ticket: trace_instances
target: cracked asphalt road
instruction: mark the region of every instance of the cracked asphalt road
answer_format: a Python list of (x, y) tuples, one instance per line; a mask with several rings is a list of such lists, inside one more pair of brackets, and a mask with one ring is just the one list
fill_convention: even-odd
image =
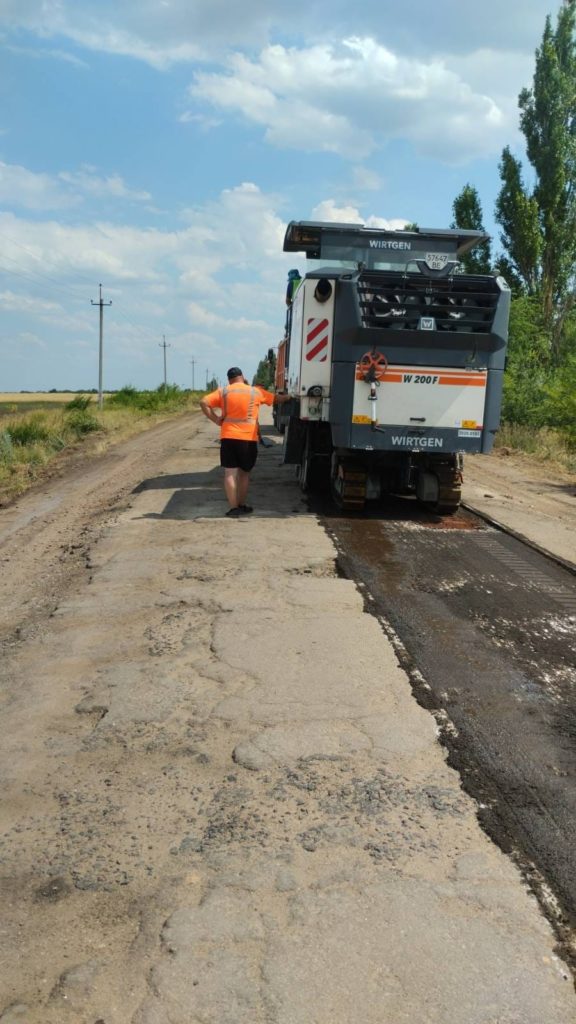
[(571, 977), (555, 951), (554, 937), (515, 867), (479, 829), (474, 802), (466, 796), (438, 741), (435, 719), (417, 704), (392, 648), (353, 582), (338, 575), (334, 545), (302, 500), (289, 469), (279, 466), (279, 448), (261, 453), (251, 493), (257, 512), (239, 521), (225, 520), (214, 432), (192, 418), (134, 440), (74, 481), (55, 482), (0, 516), (4, 642), (0, 765), (3, 790), (0, 866), (2, 877), (0, 1020), (4, 1024), (289, 1024), (543, 1024), (571, 1023), (576, 1003)]

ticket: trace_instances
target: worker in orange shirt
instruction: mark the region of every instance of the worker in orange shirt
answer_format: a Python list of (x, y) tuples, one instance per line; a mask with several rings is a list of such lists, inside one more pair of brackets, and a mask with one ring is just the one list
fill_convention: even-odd
[[(256, 461), (258, 446), (258, 412), (261, 405), (273, 405), (275, 401), (284, 402), (289, 400), (289, 395), (276, 395), (259, 387), (251, 386), (245, 382), (242, 370), (238, 367), (232, 367), (227, 371), (228, 385), (209, 394), (202, 399), (200, 406), (206, 417), (221, 428), (220, 462), (224, 470), (224, 491), (230, 507), (225, 515), (235, 518), (251, 513), (254, 509), (246, 503), (251, 472)], [(219, 415), (215, 409), (221, 410)]]

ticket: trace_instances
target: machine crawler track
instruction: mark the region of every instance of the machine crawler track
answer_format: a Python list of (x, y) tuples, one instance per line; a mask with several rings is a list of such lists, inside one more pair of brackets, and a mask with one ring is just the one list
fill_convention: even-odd
[(332, 480), (331, 490), (333, 499), (339, 508), (346, 511), (362, 512), (365, 508), (367, 475), (364, 471), (344, 465), (339, 465), (337, 474)]

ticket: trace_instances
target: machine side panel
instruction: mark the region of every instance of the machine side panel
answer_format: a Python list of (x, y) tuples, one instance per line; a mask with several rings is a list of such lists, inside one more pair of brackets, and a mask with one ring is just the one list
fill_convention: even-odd
[(292, 309), (289, 348), (288, 387), (291, 394), (300, 395), (300, 380), (302, 353), (302, 338), (304, 302), (304, 284), (302, 284), (296, 293)]
[(305, 279), (299, 290), (304, 295), (302, 333), (301, 366), (299, 384), (299, 393), (304, 396), (311, 386), (322, 386), (324, 394), (329, 394), (331, 375), (332, 347), (334, 318), (334, 289), (328, 300), (322, 303), (317, 301), (314, 294), (318, 281), (314, 279)]
[(329, 416), (333, 445), (338, 448), (352, 448), (352, 424), (355, 381), (355, 365), (348, 362), (334, 362), (332, 366), (332, 386)]
[(486, 399), (485, 420), (485, 428), (483, 434), (482, 453), (489, 454), (493, 447), (495, 436), (500, 424), (500, 418), (502, 399), (504, 370), (493, 370), (489, 373)]

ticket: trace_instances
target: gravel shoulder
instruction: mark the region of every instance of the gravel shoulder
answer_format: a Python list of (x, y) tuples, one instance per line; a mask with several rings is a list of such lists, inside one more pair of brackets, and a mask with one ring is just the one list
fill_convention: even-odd
[(392, 649), (353, 582), (339, 577), (333, 545), (298, 493), (291, 470), (280, 465), (279, 446), (261, 451), (252, 489), (255, 515), (231, 522), (225, 519), (215, 433), (209, 424), (192, 418), (155, 429), (0, 512), (3, 669), (0, 765), (3, 780), (0, 1020), (3, 1024), (213, 1024), (408, 1024), (570, 1024), (576, 1008), (572, 979), (556, 954), (553, 934), (512, 864), (480, 830), (475, 807), (446, 761), (433, 718), (417, 704)]

